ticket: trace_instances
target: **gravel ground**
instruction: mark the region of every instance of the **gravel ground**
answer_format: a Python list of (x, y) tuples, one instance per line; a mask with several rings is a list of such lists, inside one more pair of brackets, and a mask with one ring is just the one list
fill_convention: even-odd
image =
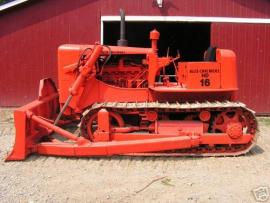
[(14, 139), (14, 131), (12, 114), (10, 110), (0, 109), (0, 203), (11, 202), (214, 202), (256, 202), (253, 195), (252, 190), (260, 186), (267, 186), (270, 190), (270, 119), (260, 118), (260, 135), (257, 146), (247, 155), (238, 157), (206, 158), (190, 158), (186, 157), (178, 158), (171, 158), (123, 157), (119, 156), (106, 158), (73, 158), (51, 157), (32, 155), (27, 160), (20, 162), (4, 162), (7, 153), (12, 147)]

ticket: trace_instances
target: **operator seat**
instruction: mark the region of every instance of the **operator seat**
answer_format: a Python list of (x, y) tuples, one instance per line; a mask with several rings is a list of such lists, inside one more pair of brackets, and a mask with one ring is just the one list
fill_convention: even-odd
[(205, 55), (204, 56), (204, 61), (216, 61), (216, 51), (217, 47), (214, 47), (210, 46), (206, 51)]

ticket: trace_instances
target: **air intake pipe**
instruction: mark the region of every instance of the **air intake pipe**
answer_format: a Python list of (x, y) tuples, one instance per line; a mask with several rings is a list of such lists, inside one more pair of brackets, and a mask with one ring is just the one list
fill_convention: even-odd
[(128, 45), (128, 41), (125, 38), (125, 13), (123, 9), (120, 9), (120, 15), (121, 19), (120, 26), (120, 38), (117, 42), (117, 46), (126, 46)]

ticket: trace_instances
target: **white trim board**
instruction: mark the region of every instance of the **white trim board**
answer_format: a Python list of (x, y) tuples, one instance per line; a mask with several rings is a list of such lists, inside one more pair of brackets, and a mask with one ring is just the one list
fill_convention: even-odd
[[(270, 24), (270, 18), (244, 18), (224, 17), (207, 17), (187, 16), (126, 16), (125, 19), (127, 21), (131, 21), (129, 22), (135, 21), (139, 21), (137, 22), (144, 21), (148, 22), (155, 21), (160, 22), (164, 21), (164, 22), (168, 21), (169, 22), (214, 22), (235, 23), (251, 23)], [(101, 21), (120, 21), (120, 16), (101, 16)]]
[[(244, 23), (263, 24), (270, 24), (270, 18), (244, 18), (224, 17), (207, 17), (187, 16), (125, 16), (125, 21), (130, 22), (210, 22), (231, 23)], [(101, 16), (101, 29), (100, 36), (101, 44), (103, 44), (103, 36), (104, 22), (109, 22), (120, 21), (120, 16)]]
[(0, 11), (2, 11), (14, 6), (15, 6), (24, 2), (29, 1), (27, 0), (15, 0), (4, 4), (0, 6)]

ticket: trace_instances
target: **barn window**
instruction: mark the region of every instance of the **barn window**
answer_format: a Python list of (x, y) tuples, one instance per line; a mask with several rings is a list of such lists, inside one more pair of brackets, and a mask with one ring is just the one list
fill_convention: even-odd
[[(176, 56), (178, 49), (181, 56), (181, 61), (198, 61), (203, 59), (203, 54), (206, 49), (210, 46), (210, 36), (211, 22), (142, 22), (126, 22), (126, 37), (129, 46), (146, 47), (150, 47), (149, 33), (152, 29), (156, 28), (160, 32), (159, 49), (159, 56), (166, 55), (169, 47), (171, 57), (172, 56)], [(118, 38), (119, 40), (120, 25), (119, 21), (103, 21), (103, 37), (103, 44), (112, 45), (116, 45)]]

